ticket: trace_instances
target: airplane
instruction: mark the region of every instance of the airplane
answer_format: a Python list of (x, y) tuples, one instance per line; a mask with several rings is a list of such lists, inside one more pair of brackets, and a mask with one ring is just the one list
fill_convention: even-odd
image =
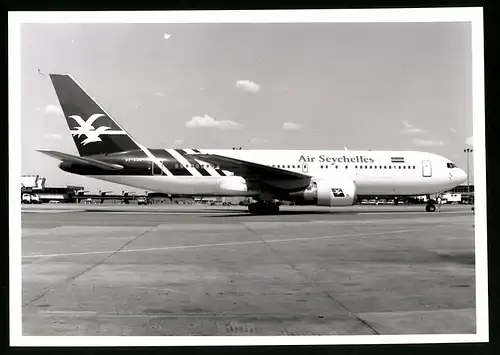
[[(197, 149), (153, 149), (142, 145), (126, 132), (119, 124), (70, 74), (49, 74), (51, 80), (79, 155), (44, 149), (38, 151), (61, 161), (59, 168), (66, 172), (164, 194), (175, 195), (233, 197), (250, 197), (255, 201), (248, 206), (250, 214), (279, 214), (279, 204), (274, 201), (289, 201), (299, 205), (334, 206), (350, 206), (364, 196), (378, 196), (382, 198), (429, 195), (452, 189), (466, 180), (466, 173), (449, 159), (432, 153), (412, 151), (308, 150)], [(426, 206), (426, 212), (436, 211), (435, 201), (431, 200)]]

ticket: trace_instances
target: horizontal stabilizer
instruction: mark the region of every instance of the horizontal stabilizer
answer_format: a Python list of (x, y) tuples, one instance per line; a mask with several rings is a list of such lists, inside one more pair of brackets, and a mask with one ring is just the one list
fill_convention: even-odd
[(99, 160), (87, 157), (80, 157), (66, 153), (60, 152), (54, 150), (44, 149), (37, 150), (42, 153), (62, 161), (68, 161), (80, 164), (94, 166), (102, 169), (109, 170), (118, 170), (123, 169), (123, 166), (116, 164), (107, 163)]

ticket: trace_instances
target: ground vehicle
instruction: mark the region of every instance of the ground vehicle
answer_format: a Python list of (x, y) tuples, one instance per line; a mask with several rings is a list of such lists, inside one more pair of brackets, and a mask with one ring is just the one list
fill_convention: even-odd
[(140, 205), (146, 205), (148, 204), (148, 200), (147, 199), (143, 197), (139, 197), (137, 200), (137, 204)]
[(462, 198), (461, 194), (456, 194), (450, 193), (443, 195), (443, 197), (444, 203), (455, 204), (461, 203), (462, 202)]
[(32, 204), (41, 204), (42, 202), (39, 196), (40, 195), (34, 194), (24, 193), (22, 196), (22, 198), (21, 203)]

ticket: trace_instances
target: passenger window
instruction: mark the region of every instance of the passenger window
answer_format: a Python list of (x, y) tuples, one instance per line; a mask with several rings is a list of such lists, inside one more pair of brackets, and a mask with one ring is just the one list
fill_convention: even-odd
[(348, 169), (348, 166), (346, 164), (345, 168)]
[(414, 169), (417, 167), (413, 166), (413, 170)]
[(336, 164), (335, 168), (338, 169), (338, 166)]
[(392, 169), (391, 165), (390, 167), (389, 165), (389, 169)]
[(359, 168), (357, 167), (359, 166), (355, 166), (355, 169)]
[(401, 169), (401, 166), (399, 166), (399, 169)]
[(378, 168), (376, 167), (378, 166), (374, 166), (374, 169)]

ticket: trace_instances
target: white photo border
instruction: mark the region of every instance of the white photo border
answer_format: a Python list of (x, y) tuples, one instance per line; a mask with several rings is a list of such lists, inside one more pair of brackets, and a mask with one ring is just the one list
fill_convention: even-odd
[[(118, 11), (32, 12), (8, 12), (9, 89), (9, 186), (10, 302), (10, 346), (63, 346), (67, 347), (82, 346), (174, 346), (195, 345), (199, 346), (292, 345), (384, 344), (453, 343), (489, 342), (488, 301), (486, 178), (485, 129), (483, 7), (445, 7), (435, 8), (309, 10), (209, 11), (152, 11), (122, 12)], [(19, 196), (19, 186), (21, 174), (21, 128), (20, 124), (21, 110), (21, 25), (25, 23), (206, 23), (230, 23), (312, 23), (316, 22), (341, 23), (414, 22), (470, 22), (472, 27), (473, 103), (473, 124), (475, 195), (475, 266), (476, 288), (476, 334), (369, 335), (331, 336), (244, 336), (219, 337), (177, 336), (168, 337), (74, 336), (22, 336), (22, 303), (21, 206)]]

